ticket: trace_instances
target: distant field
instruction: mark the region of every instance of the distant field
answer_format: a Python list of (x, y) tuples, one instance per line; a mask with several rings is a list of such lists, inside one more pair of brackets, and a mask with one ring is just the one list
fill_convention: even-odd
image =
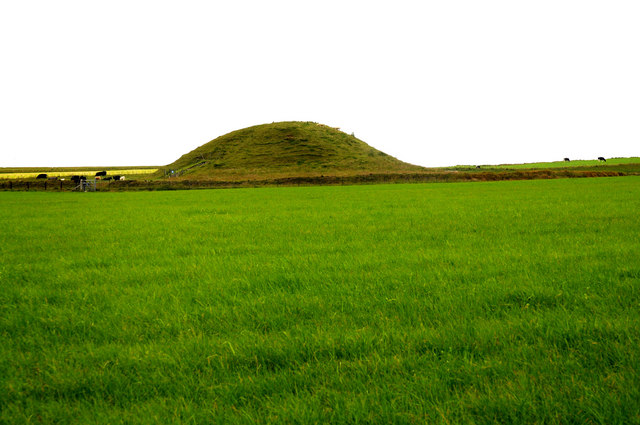
[(398, 423), (457, 424), (461, 423), (640, 424), (640, 177), (629, 177), (498, 182), (106, 193), (0, 192), (0, 423)]
[[(50, 177), (65, 177), (75, 175), (80, 175), (93, 176), (98, 172), (106, 169), (72, 169), (74, 170), (52, 171), (45, 171), (47, 170), (28, 172), (12, 172), (0, 173), (0, 179), (28, 179), (37, 177), (38, 174), (45, 173)], [(107, 169), (107, 175), (132, 175), (151, 174), (157, 171), (157, 168), (145, 169), (141, 169)]]
[[(518, 164), (483, 165), (482, 168), (495, 169), (536, 169), (557, 168), (580, 167), (607, 166), (626, 164), (640, 164), (640, 157), (629, 157), (627, 158), (608, 158), (606, 162), (601, 162), (597, 160), (572, 160), (569, 162), (561, 161)], [(470, 168), (470, 166), (458, 166), (452, 168)]]

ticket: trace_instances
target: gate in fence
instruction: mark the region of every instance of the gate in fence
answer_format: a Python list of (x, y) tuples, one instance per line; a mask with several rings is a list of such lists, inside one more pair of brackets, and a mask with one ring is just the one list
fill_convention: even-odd
[(78, 191), (89, 192), (95, 192), (96, 190), (96, 180), (94, 179), (92, 180), (80, 180), (74, 190)]

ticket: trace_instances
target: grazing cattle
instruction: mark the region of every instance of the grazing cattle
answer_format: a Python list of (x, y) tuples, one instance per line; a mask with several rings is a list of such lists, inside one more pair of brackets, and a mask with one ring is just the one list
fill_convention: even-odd
[(570, 162), (570, 159), (568, 158), (564, 158), (565, 163), (566, 162)]
[(106, 176), (107, 172), (108, 171), (100, 171), (95, 174), (96, 177), (101, 176)]
[(482, 167), (478, 165), (474, 168), (479, 169)]
[(48, 180), (51, 181), (57, 181), (58, 179), (58, 177), (49, 177)]
[(113, 180), (118, 181), (123, 181), (125, 180), (125, 176), (115, 175), (117, 176), (113, 176)]
[(77, 184), (81, 181), (85, 181), (86, 179), (86, 177), (84, 176), (75, 175), (71, 177), (71, 180)]
[(110, 176), (106, 176), (103, 180), (107, 181), (111, 181), (112, 179), (112, 177)]
[(43, 174), (38, 174), (36, 178), (37, 179), (46, 179), (48, 177), (47, 174), (41, 173)]
[(598, 157), (598, 160), (602, 162), (606, 162), (606, 159), (603, 157)]

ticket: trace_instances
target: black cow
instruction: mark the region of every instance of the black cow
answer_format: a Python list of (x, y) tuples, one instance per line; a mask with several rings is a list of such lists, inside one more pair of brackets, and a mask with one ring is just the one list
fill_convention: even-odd
[(48, 177), (47, 174), (42, 173), (37, 175), (36, 179), (46, 179)]
[(108, 171), (100, 171), (95, 174), (96, 177), (101, 176), (106, 176), (107, 172)]
[(482, 167), (479, 165), (478, 165), (474, 168), (479, 169)]
[(86, 179), (86, 177), (84, 176), (75, 175), (71, 177), (71, 180), (77, 184), (78, 183), (81, 181), (87, 180)]
[(564, 158), (565, 163), (566, 162), (570, 162), (570, 159), (568, 158)]
[(121, 177), (123, 177), (119, 175), (115, 175), (114, 177), (113, 175), (113, 180), (117, 181), (121, 180)]
[(598, 160), (602, 162), (606, 162), (606, 159), (603, 157), (598, 157)]

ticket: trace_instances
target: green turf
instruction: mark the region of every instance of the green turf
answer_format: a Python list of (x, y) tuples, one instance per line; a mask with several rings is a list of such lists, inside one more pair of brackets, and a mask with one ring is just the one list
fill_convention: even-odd
[(640, 177), (468, 183), (110, 193), (0, 192), (0, 423), (456, 423), (640, 424)]

